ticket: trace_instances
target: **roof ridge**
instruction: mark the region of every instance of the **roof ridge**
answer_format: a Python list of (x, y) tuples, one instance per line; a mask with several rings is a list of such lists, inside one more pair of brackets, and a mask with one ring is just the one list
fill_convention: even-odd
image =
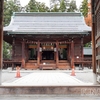
[(52, 16), (81, 16), (83, 15), (79, 12), (15, 12), (14, 11), (13, 16), (51, 16), (52, 13)]

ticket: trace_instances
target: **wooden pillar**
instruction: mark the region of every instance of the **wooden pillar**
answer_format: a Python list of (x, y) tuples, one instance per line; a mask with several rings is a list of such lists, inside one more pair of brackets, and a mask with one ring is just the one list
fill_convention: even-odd
[(59, 46), (58, 48), (59, 44), (57, 40), (56, 45), (56, 64), (58, 68), (59, 59), (58, 50)]
[[(81, 60), (84, 61), (84, 57), (83, 50), (83, 38), (81, 38)], [(83, 68), (83, 62), (82, 64), (82, 70)]]
[[(40, 66), (40, 42), (38, 40), (37, 51), (37, 64), (39, 68)], [(40, 69), (41, 69), (41, 68), (40, 67)]]
[[(13, 38), (12, 49), (12, 61), (14, 61), (15, 48), (15, 38)], [(12, 63), (12, 71), (14, 68), (14, 63)]]
[(96, 74), (96, 51), (95, 44), (96, 46), (95, 37), (95, 23), (93, 23), (92, 26), (92, 60), (93, 72), (94, 73)]
[(54, 60), (56, 63), (56, 51), (55, 53), (56, 46), (56, 42), (54, 45)]
[(0, 86), (1, 84), (2, 69), (2, 67), (3, 63), (2, 65), (3, 61), (2, 63), (3, 57), (3, 1), (5, 0), (0, 0)]
[[(95, 38), (95, 24), (93, 20), (92, 27), (92, 60), (93, 72), (94, 73), (96, 74), (96, 52), (95, 43), (96, 45)], [(94, 19), (94, 18), (93, 17), (93, 19)]]
[(70, 54), (71, 50), (70, 45), (69, 43), (68, 50), (68, 59), (70, 62), (71, 58), (71, 52)]
[(71, 46), (71, 68), (74, 69), (74, 41), (72, 39)]
[(22, 68), (25, 68), (25, 43), (26, 42), (22, 41)]
[(54, 50), (54, 61), (56, 61), (56, 52)]
[(26, 56), (26, 61), (30, 60), (29, 59), (29, 48), (27, 43), (25, 47), (26, 49), (26, 53), (27, 51)]
[[(92, 62), (93, 72), (94, 84), (98, 83), (97, 82), (96, 68), (96, 43), (95, 36), (96, 32), (95, 34), (96, 31), (95, 28), (98, 28), (96, 26), (96, 22), (95, 13), (96, 15), (95, 10), (96, 8), (94, 6), (95, 1), (93, 0), (91, 0), (91, 4), (92, 12), (92, 36), (91, 34), (92, 38)], [(98, 21), (97, 23), (99, 23)]]
[(40, 63), (42, 59), (42, 45), (40, 43), (40, 51), (39, 49), (40, 53)]
[(13, 38), (12, 49), (12, 60), (14, 60), (15, 48), (15, 38)]

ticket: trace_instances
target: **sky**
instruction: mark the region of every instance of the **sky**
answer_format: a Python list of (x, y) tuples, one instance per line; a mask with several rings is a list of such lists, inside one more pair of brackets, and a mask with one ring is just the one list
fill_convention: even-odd
[[(20, 0), (21, 5), (23, 6), (27, 5), (30, 0)], [(39, 2), (44, 2), (48, 7), (50, 4), (49, 0), (35, 0)], [(83, 0), (76, 0), (77, 7), (79, 8), (80, 5)]]

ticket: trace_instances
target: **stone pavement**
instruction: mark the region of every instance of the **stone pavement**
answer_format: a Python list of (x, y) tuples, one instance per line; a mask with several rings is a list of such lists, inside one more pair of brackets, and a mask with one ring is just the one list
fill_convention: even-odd
[(12, 95), (14, 96), (10, 95), (9, 96), (7, 95), (2, 95), (4, 96), (0, 96), (0, 100), (100, 100), (100, 97), (91, 96), (93, 97), (89, 96), (91, 97), (87, 96), (89, 97), (80, 96), (82, 97), (73, 96), (59, 95)]
[[(76, 85), (93, 85), (93, 83), (89, 82), (82, 81), (78, 79), (77, 80), (77, 75), (75, 76), (70, 76), (71, 72), (71, 70), (41, 70), (43, 71), (39, 70), (31, 70), (30, 73), (28, 69), (28, 71), (26, 70), (21, 70), (20, 74), (21, 73), (23, 73), (27, 72), (28, 74), (24, 76), (23, 76), (20, 78), (14, 78), (13, 80), (7, 81), (2, 83), (3, 86), (61, 86)], [(76, 71), (76, 75), (78, 73), (83, 73), (85, 76), (84, 72), (85, 73), (90, 71), (84, 70), (85, 71), (74, 70)], [(16, 74), (16, 71), (11, 71), (11, 70), (8, 72)]]
[[(83, 86), (84, 85), (92, 86), (93, 83), (91, 82), (93, 81), (92, 70), (87, 69), (83, 70), (75, 70), (75, 72), (76, 76), (70, 76), (71, 72), (71, 70), (21, 70), (20, 72), (22, 77), (20, 78), (15, 78), (16, 74), (16, 71), (13, 71), (10, 69), (6, 70), (3, 70), (2, 73), (2, 84), (4, 87), (9, 86), (18, 86), (18, 85), (23, 87), (24, 86), (28, 85), (31, 86), (65, 86), (65, 87), (69, 85), (74, 86), (72, 85), (76, 85), (77, 87), (75, 88), (79, 87), (79, 85)], [(59, 94), (61, 95), (55, 94), (52, 95), (48, 94), (50, 95), (42, 94), (24, 94), (26, 95), (20, 94), (16, 94), (15, 93), (12, 95), (0, 95), (0, 100), (81, 100), (79, 99), (84, 100), (99, 100), (100, 98), (100, 97), (92, 94), (92, 96), (91, 94), (87, 96), (86, 94), (81, 96), (82, 95), (76, 96), (78, 95), (69, 95), (65, 94), (63, 95)], [(92, 92), (90, 87), (90, 92), (92, 93), (93, 91)], [(69, 89), (73, 90), (72, 89), (73, 87)], [(19, 91), (21, 88), (19, 87)], [(17, 93), (18, 91), (15, 90), (16, 92)], [(18, 87), (17, 89), (17, 90), (18, 90)], [(93, 89), (94, 91), (94, 88)], [(11, 92), (11, 89), (10, 90)]]

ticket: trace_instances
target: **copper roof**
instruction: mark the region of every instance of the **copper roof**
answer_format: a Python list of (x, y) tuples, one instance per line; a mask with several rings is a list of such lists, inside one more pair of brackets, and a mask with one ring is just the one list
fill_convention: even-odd
[(22, 13), (15, 12), (17, 13), (14, 13), (12, 17), (11, 16), (11, 21), (9, 25), (6, 27), (4, 27), (4, 31), (6, 31), (10, 34), (89, 34), (87, 33), (91, 31), (91, 28), (86, 25), (84, 19), (84, 18), (81, 13), (71, 13), (63, 12), (65, 13), (61, 12), (57, 13), (53, 12), (41, 12), (25, 13), (20, 12)]

